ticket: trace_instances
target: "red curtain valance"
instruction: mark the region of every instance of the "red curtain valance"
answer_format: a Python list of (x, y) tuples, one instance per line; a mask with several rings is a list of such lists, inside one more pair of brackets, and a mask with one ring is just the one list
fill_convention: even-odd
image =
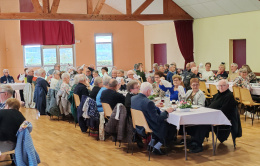
[(33, 45), (37, 44), (42, 45), (68, 45), (75, 44), (74, 28), (73, 24), (67, 21), (31, 21), (21, 20), (20, 22), (21, 42), (22, 45)]

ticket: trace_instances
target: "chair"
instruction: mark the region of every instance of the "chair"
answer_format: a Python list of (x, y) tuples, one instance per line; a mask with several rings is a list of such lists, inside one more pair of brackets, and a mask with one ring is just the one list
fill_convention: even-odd
[[(253, 101), (249, 90), (245, 88), (240, 88), (240, 92), (241, 102), (244, 106), (251, 108), (253, 108), (253, 110), (249, 112), (251, 112), (252, 121), (252, 125), (253, 125), (254, 117), (254, 113), (257, 111), (257, 114), (258, 112), (256, 109), (255, 107), (258, 106), (260, 106), (260, 103), (256, 103)], [(246, 119), (246, 113), (245, 115), (245, 121)], [(259, 117), (258, 118), (259, 120)]]
[(15, 151), (14, 150), (6, 152), (5, 152), (0, 155), (10, 155), (10, 160), (4, 160), (0, 161), (0, 163), (5, 162), (11, 161), (13, 163), (10, 165), (15, 165), (14, 161), (15, 155)]
[[(148, 124), (144, 116), (142, 111), (133, 109), (131, 109), (132, 120), (134, 129), (136, 129), (136, 126), (139, 126), (144, 127), (145, 131), (145, 133), (152, 136), (153, 131), (149, 128)], [(150, 148), (152, 147), (149, 147), (149, 156), (148, 160), (150, 161), (150, 156), (151, 150)], [(132, 155), (133, 153), (133, 145), (132, 147)]]
[(209, 84), (210, 96), (213, 98), (214, 95), (218, 93), (218, 91), (216, 87), (217, 86), (213, 84)]
[(232, 89), (233, 87), (233, 94), (234, 98), (237, 102), (237, 103), (241, 105), (240, 109), (239, 110), (239, 111), (241, 115), (242, 104), (240, 94), (240, 87), (233, 86)]
[(204, 93), (206, 98), (209, 99), (211, 99), (212, 98), (209, 93), (207, 89), (206, 84), (204, 81), (199, 81), (200, 88), (199, 88), (202, 92), (203, 90), (203, 94)]
[[(80, 105), (80, 99), (78, 95), (77, 94), (73, 94), (74, 99), (76, 108)], [(77, 124), (75, 121), (75, 127), (76, 129), (76, 124)]]
[(111, 117), (112, 111), (112, 110), (109, 104), (107, 103), (102, 103), (102, 106), (104, 111), (104, 115), (106, 119), (109, 119), (110, 115)]

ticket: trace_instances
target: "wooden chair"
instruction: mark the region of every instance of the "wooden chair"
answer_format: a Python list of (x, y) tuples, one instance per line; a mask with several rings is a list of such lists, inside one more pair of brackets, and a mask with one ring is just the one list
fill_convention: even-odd
[[(14, 160), (15, 155), (14, 157), (15, 153), (15, 150), (11, 150), (13, 151), (8, 151), (1, 154), (2, 156), (6, 155), (10, 155), (10, 160), (4, 160), (0, 161), (0, 163), (4, 162), (12, 161), (11, 162), (13, 163), (10, 165), (15, 165)], [(0, 164), (0, 165), (1, 165), (2, 164)]]
[[(80, 99), (78, 95), (77, 94), (73, 94), (75, 105), (77, 109), (80, 104)], [(75, 127), (76, 129), (76, 124), (78, 123), (75, 123)]]
[(108, 118), (110, 117), (112, 113), (112, 109), (108, 103), (102, 103), (102, 106), (104, 111), (104, 115), (106, 119), (110, 119)]
[(233, 86), (232, 88), (233, 90), (233, 95), (235, 100), (237, 101), (238, 105), (240, 105), (239, 111), (241, 115), (242, 105), (240, 94), (240, 87)]
[(213, 99), (213, 95), (217, 94), (218, 92), (216, 85), (212, 84), (209, 84), (210, 95)]
[(206, 98), (209, 99), (211, 99), (212, 98), (209, 93), (207, 89), (206, 85), (204, 81), (199, 81), (200, 88), (199, 86), (199, 88), (202, 92), (203, 90), (203, 94), (204, 93)]
[[(255, 112), (257, 112), (257, 115), (259, 111), (256, 110), (256, 107), (260, 106), (260, 103), (256, 103), (253, 101), (249, 90), (245, 88), (240, 88), (240, 91), (241, 103), (245, 106), (252, 109), (251, 114), (252, 121), (252, 125), (253, 125), (254, 117)], [(246, 113), (245, 115), (245, 122), (246, 120)], [(259, 120), (259, 117), (258, 118)]]
[[(151, 139), (152, 139), (152, 135), (153, 131), (150, 129), (146, 120), (142, 111), (133, 109), (131, 109), (131, 113), (132, 117), (133, 126), (135, 129), (137, 125), (138, 126), (144, 127), (145, 131), (146, 134), (151, 135)], [(149, 149), (149, 156), (148, 160), (150, 161), (150, 157), (151, 149)], [(133, 145), (132, 147), (132, 155), (133, 153)], [(151, 148), (150, 146), (149, 148)]]

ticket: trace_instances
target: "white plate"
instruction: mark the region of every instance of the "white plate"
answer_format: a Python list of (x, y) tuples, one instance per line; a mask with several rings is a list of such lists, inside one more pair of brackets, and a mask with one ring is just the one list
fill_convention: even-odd
[(192, 108), (195, 109), (200, 108), (200, 106), (198, 105), (192, 105)]

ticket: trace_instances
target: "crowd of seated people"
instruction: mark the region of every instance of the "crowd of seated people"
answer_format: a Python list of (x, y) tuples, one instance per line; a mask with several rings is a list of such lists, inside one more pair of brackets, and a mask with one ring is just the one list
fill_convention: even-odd
[[(34, 78), (36, 82), (34, 96), (34, 100), (36, 104), (36, 108), (42, 116), (46, 114), (46, 96), (48, 92), (48, 88), (65, 92), (68, 96), (71, 92), (78, 95), (81, 101), (83, 95), (92, 98), (96, 103), (97, 112), (103, 112), (102, 103), (108, 103), (113, 110), (118, 103), (122, 103), (126, 108), (128, 117), (131, 117), (131, 108), (139, 110), (143, 112), (149, 127), (153, 130), (153, 135), (149, 145), (152, 149), (153, 153), (160, 155), (164, 154), (160, 147), (166, 142), (172, 142), (178, 133), (175, 126), (171, 125), (165, 121), (170, 113), (175, 110), (169, 108), (165, 111), (160, 111), (161, 106), (146, 98), (153, 94), (164, 98), (166, 92), (169, 91), (171, 100), (190, 100), (194, 105), (205, 106), (206, 99), (204, 94), (200, 89), (199, 80), (208, 80), (212, 77), (219, 80), (219, 91), (213, 99), (208, 107), (221, 110), (230, 119), (233, 114), (236, 105), (233, 100), (233, 94), (229, 91), (227, 79), (233, 82), (234, 86), (238, 86), (251, 90), (250, 81), (255, 81), (256, 77), (248, 65), (244, 65), (241, 69), (238, 70), (238, 65), (234, 63), (231, 64), (231, 71), (229, 75), (225, 70), (225, 64), (220, 64), (217, 73), (211, 72), (211, 63), (207, 62), (205, 65), (205, 70), (197, 67), (195, 62), (189, 62), (183, 71), (177, 68), (176, 63), (166, 64), (162, 65), (154, 64), (152, 72), (145, 72), (142, 63), (136, 64), (133, 70), (129, 70), (125, 73), (122, 69), (117, 70), (115, 67), (109, 72), (107, 67), (102, 67), (101, 71), (102, 76), (99, 75), (99, 71), (95, 70), (93, 65), (88, 66), (84, 65), (77, 68), (71, 67), (65, 72), (60, 71), (60, 64), (55, 64), (54, 69), (47, 72), (49, 80), (45, 80), (46, 74), (43, 68), (35, 71), (32, 69), (26, 69), (26, 78), (28, 83), (33, 83)], [(203, 150), (202, 144), (209, 131), (209, 126), (194, 126), (187, 129), (188, 134), (192, 136), (190, 152), (197, 153)], [(9, 85), (2, 84), (0, 88), (0, 109), (5, 108), (5, 103), (7, 99), (12, 97), (13, 92)], [(0, 78), (2, 83), (12, 83), (13, 78), (9, 75), (8, 70), (4, 70), (4, 76)], [(172, 86), (165, 86), (163, 81), (167, 81)], [(120, 91), (128, 90), (126, 96)], [(142, 139), (138, 139), (139, 143), (142, 144)]]

